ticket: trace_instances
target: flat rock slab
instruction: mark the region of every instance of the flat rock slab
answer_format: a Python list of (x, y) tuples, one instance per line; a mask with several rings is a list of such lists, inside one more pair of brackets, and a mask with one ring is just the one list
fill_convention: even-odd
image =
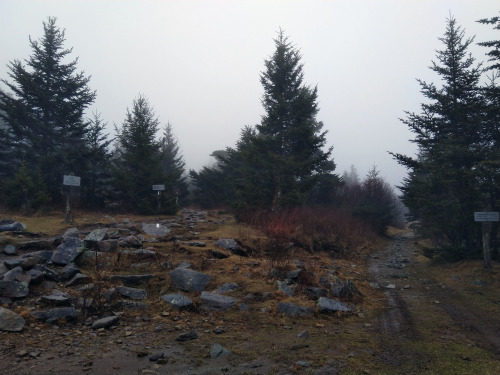
[(108, 239), (108, 229), (106, 228), (99, 228), (90, 232), (84, 239), (85, 246), (89, 248), (95, 247), (98, 242), (101, 241)]
[(27, 227), (23, 224), (18, 222), (11, 222), (13, 223), (1, 224), (0, 225), (0, 232), (9, 231), (16, 232), (20, 231), (24, 231), (26, 228)]
[(87, 284), (92, 282), (92, 277), (89, 276), (81, 273), (76, 273), (66, 285), (67, 286), (73, 286), (78, 285)]
[(62, 244), (57, 247), (52, 256), (51, 261), (56, 264), (61, 265), (66, 265), (72, 262), (83, 252), (84, 248), (84, 242), (77, 238), (69, 237), (64, 240)]
[(141, 300), (146, 298), (147, 297), (147, 293), (145, 290), (123, 286), (117, 286), (116, 289), (119, 294), (125, 297), (136, 300)]
[(320, 313), (333, 313), (338, 311), (349, 312), (352, 310), (347, 306), (339, 301), (330, 299), (325, 297), (320, 297), (317, 303), (318, 309)]
[(11, 281), (15, 280), (18, 275), (22, 274), (23, 270), (24, 269), (20, 266), (18, 266), (16, 267), (11, 269), (5, 273), (1, 276), (0, 275), (0, 280), (7, 281)]
[(60, 319), (75, 320), (78, 316), (78, 314), (74, 307), (61, 307), (57, 308), (45, 311), (33, 311), (29, 314), (39, 320), (44, 321), (48, 323), (53, 323)]
[(198, 336), (196, 332), (192, 331), (191, 332), (183, 333), (179, 335), (175, 340), (181, 342), (193, 340), (198, 338)]
[(143, 223), (142, 226), (142, 231), (149, 235), (161, 237), (163, 237), (170, 233), (171, 229), (163, 225), (159, 224), (149, 224)]
[(280, 313), (283, 313), (290, 316), (301, 316), (313, 314), (314, 310), (312, 308), (306, 307), (291, 303), (285, 303), (281, 302), (279, 303), (278, 304), (278, 309)]
[(214, 344), (210, 349), (210, 358), (214, 358), (227, 356), (228, 355), (232, 353), (227, 349), (223, 347), (223, 346), (219, 344)]
[(211, 278), (209, 275), (189, 269), (185, 268), (177, 268), (169, 273), (173, 283), (176, 288), (186, 291), (203, 291), (206, 285), (207, 285)]
[(238, 300), (234, 298), (204, 291), (201, 294), (200, 299), (203, 304), (203, 307), (212, 310), (224, 311), (232, 307)]
[(112, 326), (117, 324), (119, 320), (119, 316), (108, 316), (110, 317), (105, 317), (97, 320), (93, 322), (92, 327), (92, 329), (108, 328)]
[(26, 297), (29, 293), (28, 283), (13, 280), (11, 281), (0, 281), (0, 296), (10, 298), (21, 298)]
[(111, 282), (120, 282), (122, 283), (126, 286), (134, 286), (145, 283), (146, 282), (154, 278), (156, 274), (145, 274), (141, 275), (111, 275), (110, 278)]
[(21, 332), (25, 324), (24, 318), (14, 312), (10, 310), (0, 306), (0, 331), (17, 332)]
[(187, 308), (188, 308), (194, 305), (193, 304), (192, 300), (188, 297), (184, 295), (179, 293), (174, 293), (176, 294), (167, 294), (160, 297), (162, 299), (172, 306), (178, 309)]
[(212, 292), (218, 294), (223, 294), (231, 291), (238, 290), (238, 285), (234, 283), (224, 283), (218, 288), (214, 291)]

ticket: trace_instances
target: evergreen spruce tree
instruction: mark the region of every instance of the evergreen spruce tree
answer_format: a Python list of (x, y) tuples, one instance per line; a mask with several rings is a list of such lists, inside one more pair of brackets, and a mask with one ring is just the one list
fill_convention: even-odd
[(103, 206), (105, 197), (109, 194), (110, 174), (110, 163), (111, 155), (109, 148), (112, 140), (108, 139), (108, 135), (103, 133), (107, 125), (103, 122), (98, 113), (94, 113), (92, 118), (88, 119), (89, 125), (89, 130), (86, 137), (88, 151), (87, 158), (87, 170), (82, 174), (86, 182), (83, 188), (86, 206), (93, 208)]
[(414, 142), (419, 146), (419, 153), (418, 157), (393, 154), (398, 162), (408, 168), (409, 174), (400, 188), (403, 193), (403, 201), (422, 221), (422, 228), (442, 245), (449, 245), (457, 257), (476, 255), (480, 238), (479, 229), (473, 220), (473, 212), (481, 208), (480, 196), (478, 192), (477, 167), (485, 158), (481, 148), (482, 128), (484, 117), (484, 101), (480, 92), (479, 83), (481, 68), (469, 54), (468, 49), (474, 38), (465, 38), (465, 33), (452, 16), (447, 21), (446, 33), (440, 40), (445, 48), (437, 53), (437, 62), (433, 62), (430, 68), (440, 76), (442, 82), (441, 86), (419, 80), (422, 93), (428, 102), (421, 104), (421, 113), (407, 113), (407, 117), (401, 121), (415, 134)]
[(9, 64), (11, 82), (4, 79), (0, 80), (10, 91), (0, 90), (0, 115), (6, 122), (9, 130), (0, 133), (4, 153), (8, 153), (6, 171), (12, 176), (21, 163), (25, 165), (27, 174), (31, 176), (40, 175), (50, 192), (52, 199), (59, 198), (62, 175), (72, 172), (78, 175), (86, 168), (86, 149), (85, 136), (87, 132), (86, 124), (83, 118), (84, 110), (94, 101), (96, 94), (88, 88), (89, 77), (77, 72), (77, 59), (69, 62), (64, 62), (73, 49), (64, 49), (65, 32), (57, 27), (55, 18), (48, 18), (47, 22), (43, 22), (44, 36), (37, 41), (30, 38), (30, 45), (33, 51), (32, 56), (23, 62), (17, 59)]
[(127, 113), (121, 129), (117, 129), (117, 145), (115, 159), (113, 165), (114, 185), (118, 190), (123, 203), (124, 207), (135, 212), (146, 214), (157, 212), (172, 213), (176, 211), (174, 197), (160, 193), (160, 207), (158, 207), (157, 192), (152, 192), (152, 185), (168, 185), (168, 181), (162, 169), (160, 147), (160, 142), (156, 140), (156, 135), (159, 130), (160, 123), (148, 101), (144, 96), (139, 96), (133, 103), (131, 110), (127, 109)]
[(162, 158), (162, 164), (163, 172), (170, 182), (169, 184), (170, 194), (176, 197), (179, 204), (186, 203), (187, 193), (188, 195), (187, 182), (187, 177), (185, 173), (185, 164), (176, 139), (174, 135), (172, 126), (168, 121), (164, 128), (163, 136), (161, 140), (160, 150)]

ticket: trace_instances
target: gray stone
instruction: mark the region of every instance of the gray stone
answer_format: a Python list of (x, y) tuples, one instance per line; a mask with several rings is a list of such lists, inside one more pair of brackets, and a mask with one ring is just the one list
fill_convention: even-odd
[(16, 247), (12, 245), (7, 245), (4, 249), (4, 253), (7, 255), (11, 256), (19, 254), (18, 253)]
[(59, 281), (60, 279), (60, 277), (58, 273), (44, 265), (38, 264), (31, 270), (36, 270), (42, 272), (45, 278), (55, 281)]
[(54, 289), (56, 290), (53, 290), (51, 295), (42, 296), (41, 299), (42, 302), (48, 305), (55, 306), (71, 306), (72, 300), (72, 298), (70, 294)]
[(0, 261), (0, 278), (1, 280), (1, 276), (5, 274), (5, 273), (9, 271), (9, 268), (4, 264), (5, 263)]
[(225, 356), (229, 355), (231, 352), (219, 344), (214, 344), (210, 349), (210, 358), (224, 357)]
[(7, 281), (11, 281), (15, 280), (18, 275), (22, 274), (23, 270), (21, 266), (20, 266), (13, 268), (1, 276), (0, 275), (0, 280)]
[(71, 237), (75, 238), (79, 238), (79, 232), (77, 228), (68, 228), (64, 233), (62, 236), (63, 240), (64, 239)]
[(51, 261), (56, 264), (61, 265), (66, 265), (72, 262), (83, 252), (84, 248), (84, 242), (77, 238), (67, 237), (62, 244), (57, 247), (52, 256)]
[(96, 248), (99, 241), (102, 241), (108, 239), (108, 229), (106, 228), (99, 228), (92, 231), (83, 239), (86, 248)]
[(316, 300), (321, 297), (326, 297), (328, 294), (328, 290), (322, 288), (314, 287), (308, 287), (305, 289), (305, 293), (311, 298)]
[(142, 226), (142, 231), (149, 235), (155, 236), (162, 237), (166, 236), (172, 230), (161, 224), (149, 224), (143, 223)]
[(210, 280), (212, 278), (209, 275), (185, 268), (177, 268), (170, 272), (170, 275), (173, 283), (176, 288), (186, 291), (202, 291)]
[(218, 240), (214, 242), (214, 245), (221, 247), (230, 251), (236, 250), (238, 249), (238, 245), (235, 239), (227, 239), (221, 238), (223, 239), (218, 239)]
[(36, 269), (32, 269), (27, 271), (26, 270), (26, 275), (30, 276), (31, 280), (31, 284), (39, 284), (43, 282), (44, 280), (44, 275), (42, 272), (42, 271)]
[(29, 294), (28, 283), (16, 281), (0, 281), (0, 296), (11, 298), (21, 298), (25, 297)]
[(351, 310), (349, 307), (338, 301), (326, 298), (327, 297), (320, 297), (317, 303), (318, 309), (320, 313), (333, 313), (339, 311), (350, 312)]
[(144, 299), (148, 296), (147, 295), (146, 291), (142, 289), (138, 289), (124, 286), (117, 286), (116, 289), (120, 295), (121, 295), (128, 298), (138, 300)]
[(277, 280), (276, 283), (277, 288), (278, 290), (283, 292), (284, 293), (289, 297), (294, 295), (294, 290), (285, 282)]
[(117, 309), (140, 310), (144, 310), (148, 307), (147, 303), (133, 300), (121, 300), (123, 301), (119, 301), (112, 306)]
[(289, 280), (293, 282), (297, 281), (300, 273), (301, 273), (302, 269), (299, 268), (288, 272), (286, 277), (287, 281)]
[(32, 268), (37, 264), (39, 263), (39, 259), (35, 257), (28, 257), (21, 263), (21, 267), (25, 270), (28, 270)]
[(22, 258), (11, 258), (4, 260), (5, 267), (6, 265), (8, 269), (13, 269), (19, 266), (23, 263), (24, 259)]
[(195, 247), (205, 247), (206, 245), (206, 243), (205, 242), (197, 241), (183, 241), (182, 244), (184, 244)]
[(46, 263), (50, 261), (53, 254), (53, 251), (49, 250), (41, 250), (39, 251), (31, 252), (23, 255), (23, 258), (27, 258), (34, 257), (38, 259), (38, 263)]
[(224, 311), (228, 309), (234, 305), (237, 301), (237, 299), (230, 297), (204, 291), (201, 294), (200, 299), (203, 304), (203, 307), (212, 310)]
[(309, 334), (308, 331), (304, 331), (300, 332), (297, 336), (299, 338), (309, 338)]
[(0, 306), (0, 331), (17, 332), (21, 332), (25, 324), (24, 318), (14, 312), (10, 310)]
[(39, 239), (35, 240), (27, 241), (19, 243), (19, 249), (27, 250), (28, 249), (51, 249), (54, 244), (55, 240), (53, 239)]
[(67, 321), (74, 320), (78, 317), (78, 314), (74, 307), (59, 307), (50, 310), (44, 311), (31, 311), (30, 315), (41, 321), (44, 321), (48, 323), (54, 323), (60, 319), (66, 319)]
[(75, 263), (71, 262), (72, 263), (68, 263), (62, 270), (60, 275), (60, 279), (63, 281), (69, 280), (73, 277), (78, 273), (80, 272), (79, 268), (77, 267), (76, 267)]
[(278, 305), (278, 309), (280, 313), (283, 313), (290, 316), (300, 316), (313, 314), (314, 310), (311, 308), (301, 306), (296, 304), (279, 302)]
[(121, 247), (133, 247), (138, 248), (142, 247), (142, 242), (138, 237), (134, 236), (126, 236), (128, 237), (123, 237), (119, 239), (119, 242), (118, 242)]
[(119, 316), (108, 316), (110, 317), (106, 317), (99, 319), (92, 323), (92, 329), (108, 328), (112, 326), (117, 324), (119, 320)]
[(192, 300), (188, 297), (182, 294), (178, 293), (175, 294), (167, 294), (160, 297), (162, 299), (172, 306), (178, 309), (187, 308), (194, 306)]
[(8, 231), (13, 232), (18, 232), (23, 231), (27, 228), (26, 227), (25, 225), (21, 223), (15, 222), (10, 221), (9, 223), (2, 222), (4, 223), (0, 224), (0, 232), (4, 232)]
[(126, 286), (133, 286), (141, 284), (146, 282), (154, 278), (156, 276), (153, 274), (145, 274), (141, 275), (111, 275), (110, 277), (110, 281), (113, 282), (120, 282), (124, 284)]
[(231, 291), (238, 290), (238, 285), (234, 283), (225, 283), (222, 285), (214, 291), (212, 292), (218, 294), (223, 294)]
[(176, 341), (179, 341), (182, 342), (197, 339), (198, 337), (197, 333), (193, 331), (185, 333), (183, 333), (176, 338)]
[(67, 286), (73, 286), (78, 285), (91, 283), (92, 282), (92, 278), (90, 276), (80, 273), (75, 274), (73, 277), (66, 285)]

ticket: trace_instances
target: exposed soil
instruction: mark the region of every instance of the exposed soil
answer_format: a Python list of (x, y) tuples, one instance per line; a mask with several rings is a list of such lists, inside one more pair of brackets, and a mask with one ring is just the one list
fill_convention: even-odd
[[(420, 255), (412, 233), (408, 232), (396, 236), (380, 250), (353, 264), (338, 263), (364, 294), (363, 300), (352, 304), (355, 312), (349, 315), (318, 315), (301, 318), (283, 316), (271, 307), (276, 301), (249, 303), (249, 312), (234, 309), (226, 312), (190, 311), (174, 311), (167, 308), (159, 301), (151, 301), (152, 309), (137, 313), (123, 313), (118, 326), (95, 331), (80, 323), (45, 324), (31, 321), (21, 333), (0, 332), (0, 374), (194, 374), (443, 374), (500, 374), (500, 266), (495, 264), (492, 272), (485, 272), (475, 263), (464, 266), (434, 266)], [(209, 358), (210, 347), (215, 344), (220, 344), (231, 351), (230, 356)], [(179, 333), (196, 331), (198, 339), (184, 342), (175, 341)], [(241, 260), (241, 273), (252, 259)], [(163, 353), (161, 360), (150, 360), (155, 353)]]

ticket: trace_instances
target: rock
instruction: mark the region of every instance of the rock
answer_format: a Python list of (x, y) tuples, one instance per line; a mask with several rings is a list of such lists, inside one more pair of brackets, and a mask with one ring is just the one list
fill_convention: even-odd
[(52, 256), (51, 261), (56, 264), (64, 266), (72, 262), (83, 252), (84, 248), (84, 242), (77, 238), (68, 237), (62, 244), (57, 247)]
[(60, 307), (56, 308), (46, 311), (33, 311), (29, 314), (41, 321), (49, 323), (53, 323), (60, 319), (66, 319), (67, 321), (74, 320), (78, 317), (77, 312), (74, 307)]
[(229, 355), (231, 352), (219, 344), (214, 344), (210, 349), (210, 358), (223, 357)]
[(19, 243), (19, 249), (27, 250), (28, 249), (51, 249), (55, 242), (55, 240), (53, 239), (36, 239), (38, 240), (33, 240)]
[(39, 284), (43, 282), (44, 280), (44, 275), (42, 272), (42, 271), (36, 269), (32, 269), (27, 271), (26, 270), (26, 275), (28, 275), (31, 279), (31, 284)]
[(4, 264), (5, 263), (0, 261), (0, 278), (1, 280), (1, 276), (5, 274), (5, 273), (9, 271), (9, 267), (8, 269), (7, 266)]
[(165, 353), (163, 352), (158, 352), (153, 354), (149, 357), (150, 362), (151, 361), (157, 361), (164, 358), (165, 357)]
[(179, 267), (170, 272), (170, 275), (173, 283), (176, 288), (186, 291), (202, 291), (210, 280), (211, 276), (189, 269)]
[(278, 309), (280, 313), (283, 313), (290, 316), (300, 316), (313, 314), (314, 310), (311, 308), (301, 306), (291, 303), (287, 303), (279, 302), (278, 305)]
[(297, 336), (299, 338), (309, 338), (309, 334), (308, 331), (304, 331), (300, 332)]
[(69, 280), (73, 277), (78, 273), (80, 272), (79, 268), (77, 267), (76, 267), (75, 263), (71, 262), (72, 263), (68, 263), (62, 270), (60, 275), (60, 279), (63, 281)]
[(229, 257), (230, 256), (220, 251), (216, 250), (210, 250), (209, 254), (210, 254), (211, 257), (218, 259), (225, 259)]
[(302, 269), (300, 268), (293, 270), (288, 272), (286, 276), (287, 282), (289, 281), (292, 282), (296, 282), (298, 279), (300, 272), (301, 274)]
[(236, 255), (247, 257), (248, 256), (247, 252), (239, 247), (235, 239), (227, 239), (223, 238), (214, 242), (214, 245), (218, 246), (227, 250)]
[(70, 237), (73, 238), (79, 238), (79, 232), (77, 228), (68, 228), (64, 233), (62, 236), (63, 240)]
[(177, 309), (188, 308), (193, 306), (193, 304), (192, 300), (188, 297), (183, 295), (183, 294), (178, 293), (176, 294), (167, 294), (160, 297), (162, 299)]
[(0, 280), (7, 281), (11, 281), (15, 280), (18, 275), (22, 274), (23, 270), (21, 266), (16, 266), (18, 267), (13, 268), (7, 272), (0, 276)]
[(0, 306), (0, 331), (17, 332), (21, 332), (25, 324), (24, 318), (14, 312), (10, 310)]
[(0, 232), (4, 232), (8, 231), (13, 232), (18, 232), (23, 231), (27, 228), (26, 227), (25, 225), (21, 223), (15, 222), (9, 221), (11, 222), (2, 221), (2, 223), (0, 225)]
[(155, 236), (162, 237), (166, 236), (172, 230), (161, 224), (147, 224), (143, 223), (142, 226), (142, 231), (149, 235)]
[(320, 297), (317, 303), (318, 309), (320, 313), (333, 313), (339, 311), (349, 312), (352, 310), (351, 309), (342, 303), (338, 301), (326, 298), (327, 297)]
[(311, 298), (316, 300), (321, 297), (326, 297), (328, 294), (328, 290), (322, 288), (312, 287), (308, 287), (305, 289), (305, 293)]
[(138, 289), (124, 286), (117, 286), (116, 289), (120, 295), (121, 295), (128, 298), (138, 300), (144, 299), (148, 296), (147, 295), (146, 291), (142, 289)]
[(119, 316), (109, 316), (97, 320), (93, 322), (91, 328), (95, 330), (97, 329), (104, 328), (108, 328), (112, 326), (117, 324), (119, 320)]
[(143, 302), (124, 300), (120, 301), (119, 301), (112, 306), (117, 309), (140, 310), (144, 310), (148, 307), (147, 303)]
[(39, 259), (35, 257), (28, 257), (21, 263), (21, 267), (25, 270), (28, 270), (34, 267), (39, 261)]
[(237, 299), (230, 297), (208, 292), (203, 291), (201, 294), (200, 299), (203, 304), (205, 308), (212, 310), (224, 311), (228, 309), (234, 305), (237, 301)]
[(124, 284), (126, 286), (135, 286), (146, 282), (154, 278), (156, 276), (153, 274), (144, 274), (142, 275), (111, 275), (110, 277), (110, 281), (113, 282), (120, 282)]
[(118, 247), (118, 241), (114, 239), (109, 239), (111, 240), (107, 240), (99, 241), (97, 244), (97, 249), (101, 252), (113, 252), (117, 251)]
[(4, 248), (4, 252), (6, 255), (13, 256), (18, 254), (17, 249), (12, 245), (8, 245)]
[(37, 251), (29, 253), (23, 255), (23, 258), (27, 258), (34, 257), (38, 259), (38, 263), (42, 264), (50, 261), (53, 254), (53, 251), (49, 250), (39, 250), (41, 251)]
[(286, 284), (286, 282), (281, 281), (277, 280), (275, 283), (277, 287), (278, 290), (283, 292), (284, 293), (289, 297), (294, 295), (294, 291), (290, 286)]
[(104, 240), (108, 239), (108, 229), (106, 228), (99, 228), (90, 232), (83, 240), (86, 248), (95, 249), (97, 248), (97, 243)]
[(192, 340), (199, 338), (198, 337), (197, 333), (193, 331), (185, 333), (184, 333), (180, 335), (176, 338), (176, 341), (182, 342)]
[(10, 298), (21, 298), (26, 297), (29, 293), (28, 285), (27, 283), (11, 280), (13, 281), (0, 281), (0, 296)]
[(311, 367), (311, 364), (309, 362), (305, 361), (296, 361), (295, 364), (299, 366), (307, 368)]
[(21, 266), (24, 260), (23, 258), (11, 258), (4, 260), (4, 262), (5, 266), (9, 269), (13, 269), (17, 267)]
[(72, 300), (72, 296), (69, 294), (56, 289), (54, 289), (51, 295), (42, 296), (41, 301), (49, 305), (54, 306), (71, 306)]
[(222, 285), (214, 291), (212, 292), (218, 294), (223, 294), (231, 291), (238, 290), (238, 285), (234, 283), (225, 283)]
[(58, 280), (59, 282), (60, 278), (59, 274), (55, 271), (51, 269), (44, 265), (38, 264), (34, 267), (33, 267), (32, 271), (35, 270), (42, 272), (45, 278), (52, 280), (57, 282)]
[(205, 247), (206, 245), (206, 243), (205, 242), (197, 241), (183, 241), (182, 244), (184, 244), (195, 247)]
[(89, 276), (81, 273), (78, 273), (73, 276), (73, 278), (65, 285), (68, 286), (72, 286), (84, 284), (87, 284), (92, 282), (92, 277)]
[(118, 242), (120, 246), (125, 248), (128, 247), (133, 247), (138, 248), (142, 247), (142, 242), (138, 237), (134, 236), (126, 236), (128, 237), (123, 237), (119, 239), (119, 242)]

